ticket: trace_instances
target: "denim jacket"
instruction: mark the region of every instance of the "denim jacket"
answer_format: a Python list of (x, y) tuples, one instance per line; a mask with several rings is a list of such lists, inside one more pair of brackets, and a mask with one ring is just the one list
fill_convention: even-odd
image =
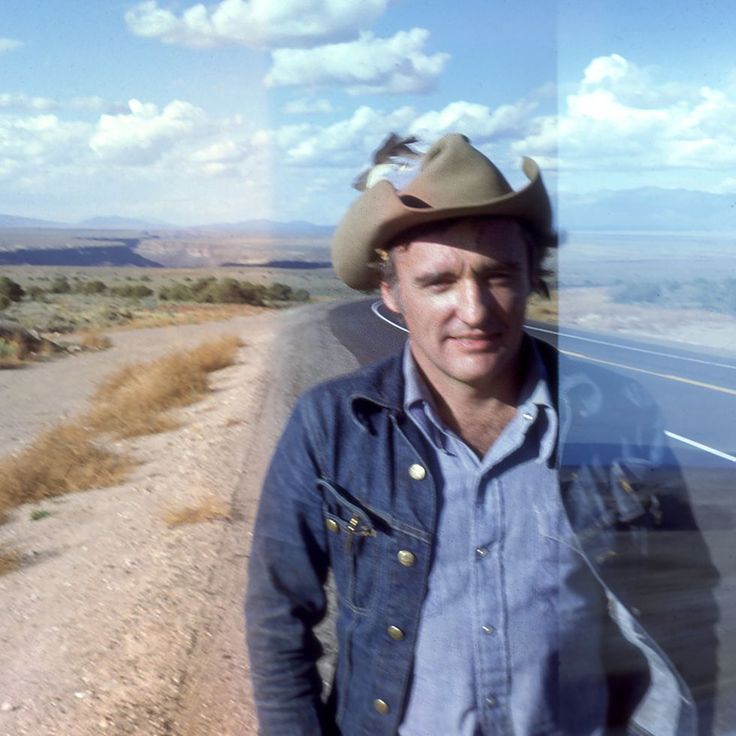
[[(414, 646), (430, 569), (437, 503), (432, 474), (432, 455), (422, 435), (403, 411), (403, 380), (400, 355), (312, 389), (299, 400), (275, 451), (262, 493), (250, 559), (246, 610), (248, 643), (259, 723), (264, 736), (316, 736), (320, 734), (379, 736), (397, 733), (410, 682)], [(609, 684), (617, 704), (612, 722), (627, 732), (660, 736), (686, 736), (709, 733), (710, 712), (703, 707), (699, 729), (693, 694), (712, 686), (715, 676), (715, 607), (711, 593), (717, 577), (694, 521), (678, 468), (666, 445), (656, 405), (638, 384), (594, 367), (570, 362), (544, 343), (537, 343), (554, 388), (558, 383), (560, 431), (557, 460), (563, 503), (585, 559), (605, 590), (611, 619), (641, 666), (637, 670), (628, 659), (613, 668)], [(337, 664), (329, 699), (323, 703), (316, 663), (322, 650), (313, 630), (326, 613), (325, 582), (331, 569), (337, 591)], [(683, 616), (696, 622), (685, 633)]]

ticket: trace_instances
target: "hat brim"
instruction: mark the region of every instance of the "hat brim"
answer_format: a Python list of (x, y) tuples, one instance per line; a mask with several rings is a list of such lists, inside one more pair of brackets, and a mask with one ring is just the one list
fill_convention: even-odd
[(496, 198), (459, 207), (435, 207), (429, 202), (422, 202), (412, 197), (403, 198), (389, 181), (381, 181), (367, 191), (352, 204), (335, 232), (332, 245), (332, 261), (338, 277), (355, 290), (373, 290), (380, 284), (380, 273), (376, 266), (378, 259), (377, 250), (384, 248), (400, 233), (416, 226), (441, 220), (485, 215), (514, 217), (523, 221), (542, 237), (551, 238), (551, 206), (537, 165), (532, 159), (524, 158), (522, 168), (529, 181), (525, 187)]

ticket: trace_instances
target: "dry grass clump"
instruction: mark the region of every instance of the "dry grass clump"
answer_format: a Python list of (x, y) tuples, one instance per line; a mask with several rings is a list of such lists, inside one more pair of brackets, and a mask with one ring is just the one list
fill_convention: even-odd
[(190, 405), (208, 391), (207, 374), (233, 364), (238, 349), (244, 344), (237, 336), (227, 335), (203, 343), (190, 351), (171, 353), (149, 363), (125, 367), (113, 375), (102, 385), (93, 398), (96, 406), (86, 417), (90, 425), (101, 431), (108, 432), (119, 438), (124, 438), (154, 433), (173, 428), (177, 424), (165, 414), (169, 409)]
[[(171, 353), (151, 362), (125, 367), (113, 375), (102, 385), (93, 398), (94, 408), (79, 420), (66, 422), (44, 432), (30, 445), (17, 454), (0, 460), (0, 524), (5, 520), (7, 510), (22, 504), (75, 491), (109, 486), (123, 480), (136, 463), (131, 457), (105, 449), (95, 442), (102, 432), (121, 438), (150, 434), (172, 428), (177, 423), (165, 413), (170, 409), (191, 404), (207, 392), (207, 374), (231, 364), (241, 343), (238, 337), (229, 335), (206, 342), (190, 351)], [(215, 507), (211, 503), (204, 506), (215, 514)], [(230, 514), (220, 509), (218, 519)]]
[(203, 500), (196, 505), (184, 507), (167, 511), (164, 516), (164, 520), (167, 525), (171, 527), (220, 520), (229, 520), (231, 517), (231, 510), (230, 506), (220, 499), (214, 497), (210, 497)]
[(93, 331), (82, 334), (80, 337), (78, 343), (82, 348), (89, 350), (95, 350), (99, 351), (109, 349), (112, 345), (112, 341), (108, 336), (96, 331)]
[(2, 575), (15, 571), (21, 566), (22, 560), (22, 556), (20, 552), (3, 545), (0, 548), (0, 575)]
[(77, 423), (68, 422), (45, 431), (30, 445), (16, 455), (0, 460), (0, 512), (28, 502), (37, 501), (73, 491), (104, 487), (115, 484), (125, 477), (135, 463), (131, 458), (105, 449), (94, 442), (91, 430)]

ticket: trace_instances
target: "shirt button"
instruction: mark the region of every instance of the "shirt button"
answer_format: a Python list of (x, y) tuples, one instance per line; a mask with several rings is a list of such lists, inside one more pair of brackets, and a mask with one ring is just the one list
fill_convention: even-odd
[(409, 474), (412, 479), (417, 480), (423, 480), (426, 476), (426, 469), (422, 465), (414, 463), (409, 468)]
[(415, 564), (416, 560), (416, 556), (410, 551), (406, 550), (401, 550), (397, 553), (397, 557), (400, 564), (406, 567), (411, 567)]
[(390, 625), (387, 629), (387, 633), (392, 639), (396, 641), (400, 641), (404, 639), (405, 635), (403, 631), (400, 628), (393, 625)]
[(483, 558), (488, 555), (488, 551), (487, 547), (482, 546), (475, 548), (475, 553), (478, 558)]
[(333, 533), (339, 533), (339, 526), (338, 522), (328, 517), (325, 521), (326, 526), (329, 531)]
[(491, 695), (489, 695), (485, 700), (486, 704), (490, 707), (495, 707), (497, 703), (497, 701), (495, 697)]
[(385, 715), (390, 712), (390, 708), (388, 704), (384, 700), (380, 699), (375, 699), (373, 702), (373, 706), (376, 711), (380, 714)]
[(525, 421), (530, 422), (534, 419), (534, 415), (532, 413), (528, 412), (523, 412), (522, 416)]
[(482, 631), (486, 634), (490, 635), (495, 633), (495, 629), (493, 626), (489, 625), (483, 625), (482, 627)]

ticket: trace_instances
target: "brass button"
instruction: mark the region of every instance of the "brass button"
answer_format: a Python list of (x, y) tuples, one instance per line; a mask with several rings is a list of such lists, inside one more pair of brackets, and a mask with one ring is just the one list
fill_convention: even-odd
[(400, 564), (406, 567), (411, 567), (415, 564), (416, 560), (416, 556), (410, 551), (406, 550), (400, 550), (397, 554), (398, 559)]
[(405, 635), (403, 631), (400, 628), (393, 625), (390, 625), (387, 629), (387, 633), (392, 639), (396, 641), (400, 641), (404, 639)]
[(422, 465), (414, 463), (409, 468), (409, 474), (412, 479), (417, 480), (423, 480), (426, 476), (426, 469)]
[(385, 715), (390, 712), (390, 708), (388, 704), (384, 700), (380, 699), (375, 699), (373, 702), (373, 706), (376, 711), (380, 714)]
[(634, 489), (630, 482), (625, 478), (620, 478), (619, 483), (622, 489), (627, 493), (633, 493)]
[(327, 518), (325, 521), (326, 526), (329, 531), (333, 533), (339, 533), (340, 529), (338, 522), (331, 518)]

